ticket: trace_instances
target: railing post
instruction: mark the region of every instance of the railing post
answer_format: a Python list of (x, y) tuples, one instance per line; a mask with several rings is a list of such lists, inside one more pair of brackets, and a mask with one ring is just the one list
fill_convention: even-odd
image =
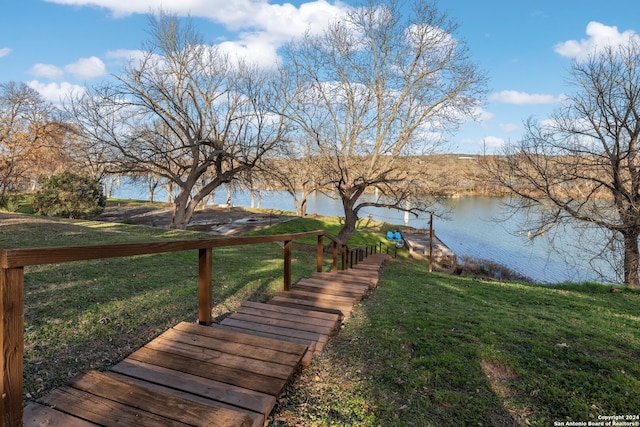
[(336, 272), (337, 270), (337, 242), (333, 241), (333, 247), (332, 252), (333, 264), (332, 271)]
[(0, 268), (0, 362), (2, 371), (0, 380), (0, 425), (10, 427), (17, 427), (22, 425), (23, 409), (23, 366), (24, 344), (24, 268)]
[(203, 249), (199, 249), (199, 265), (198, 288), (198, 312), (199, 324), (204, 325), (211, 325), (212, 321), (212, 248), (207, 248)]
[(291, 256), (292, 240), (284, 240), (284, 270), (283, 274), (284, 278), (284, 291), (289, 291), (291, 287)]
[(323, 260), (323, 237), (322, 235), (318, 235), (317, 242), (317, 272), (322, 272)]
[(342, 245), (341, 255), (342, 261), (342, 270), (346, 270), (348, 269), (347, 262), (347, 254), (348, 248), (346, 245)]

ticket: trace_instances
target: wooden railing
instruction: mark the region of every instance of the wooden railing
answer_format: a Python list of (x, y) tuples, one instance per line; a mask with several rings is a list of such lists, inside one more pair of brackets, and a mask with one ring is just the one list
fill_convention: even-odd
[[(177, 240), (173, 241), (82, 246), (12, 249), (0, 249), (0, 377), (0, 426), (15, 427), (22, 425), (23, 407), (24, 304), (24, 266), (51, 264), (87, 260), (194, 250), (199, 250), (198, 299), (198, 319), (200, 324), (208, 325), (212, 323), (212, 316), (213, 248), (275, 242), (283, 242), (284, 269), (283, 273), (284, 289), (289, 290), (291, 286), (291, 263), (292, 241), (299, 239), (317, 236), (317, 271), (322, 271), (324, 249), (323, 240), (324, 236), (333, 242), (333, 271), (338, 269), (338, 250), (340, 245), (336, 239), (322, 230), (312, 232), (266, 236), (223, 238), (209, 238), (193, 240)], [(342, 246), (341, 251), (342, 257), (341, 268), (345, 269), (347, 265), (345, 260), (346, 246)]]
[(352, 268), (368, 256), (378, 252), (383, 253), (383, 247), (387, 254), (393, 253), (394, 259), (397, 255), (397, 246), (391, 246), (383, 242), (379, 242), (379, 244), (367, 244), (363, 247), (353, 247), (343, 246), (343, 252), (342, 263), (343, 269)]

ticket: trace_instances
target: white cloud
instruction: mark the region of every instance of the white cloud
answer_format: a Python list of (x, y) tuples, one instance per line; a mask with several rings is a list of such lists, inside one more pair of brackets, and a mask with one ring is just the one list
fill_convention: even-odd
[(483, 126), (488, 122), (493, 119), (495, 115), (492, 113), (480, 107), (476, 107), (474, 110), (473, 115)]
[(92, 79), (106, 75), (106, 68), (104, 62), (100, 59), (94, 56), (87, 58), (82, 58), (74, 63), (66, 65), (64, 68), (65, 71), (71, 73), (76, 78), (82, 80)]
[(497, 102), (510, 104), (521, 105), (548, 104), (554, 104), (560, 102), (564, 99), (563, 95), (557, 97), (549, 94), (532, 94), (511, 90), (504, 90), (490, 95), (489, 100), (493, 102)]
[(8, 55), (12, 50), (10, 48), (6, 48), (6, 47), (4, 48), (0, 48), (0, 58)]
[(605, 47), (612, 46), (617, 46), (626, 44), (632, 39), (640, 40), (640, 36), (632, 30), (628, 30), (620, 33), (616, 26), (608, 26), (598, 22), (593, 21), (588, 23), (586, 30), (588, 38), (579, 40), (570, 40), (556, 44), (554, 47), (554, 51), (562, 56), (579, 60), (585, 60), (590, 55)]
[(106, 58), (118, 61), (128, 62), (129, 61), (138, 61), (144, 58), (145, 52), (141, 50), (137, 50), (117, 49), (119, 50), (108, 51), (106, 54)]
[(54, 65), (50, 64), (46, 64), (38, 63), (33, 66), (29, 71), (29, 73), (34, 75), (38, 77), (43, 77), (55, 80), (61, 78), (64, 74), (64, 70)]
[[(222, 45), (223, 49), (232, 55), (250, 59), (260, 64), (272, 65), (277, 59), (275, 53), (280, 46), (307, 31), (318, 32), (331, 20), (341, 15), (349, 6), (339, 1), (331, 3), (325, 0), (318, 0), (306, 2), (297, 7), (290, 3), (272, 4), (266, 0), (163, 0), (162, 10), (182, 16), (189, 16), (195, 18), (204, 18), (225, 26), (228, 30), (240, 33), (236, 40), (226, 40)], [(45, 0), (53, 3), (78, 6), (99, 7), (108, 9), (116, 18), (136, 13), (143, 14), (158, 11), (159, 4), (158, 0)]]
[(489, 148), (499, 148), (504, 146), (506, 142), (503, 138), (492, 136), (486, 136), (482, 139), (482, 143), (484, 147)]
[(55, 83), (43, 83), (34, 79), (26, 84), (37, 91), (48, 101), (57, 106), (60, 106), (65, 98), (72, 95), (81, 95), (86, 89), (81, 86), (72, 84), (67, 82)]
[(499, 125), (500, 128), (503, 132), (508, 133), (512, 133), (520, 130), (521, 129), (521, 125), (520, 124), (512, 123), (504, 123)]
[(232, 41), (224, 42), (219, 45), (221, 51), (228, 54), (231, 59), (239, 59), (257, 65), (262, 68), (271, 68), (278, 64), (278, 58), (276, 46), (265, 43), (257, 39), (250, 38), (242, 41)]
[(506, 145), (506, 141), (505, 139), (493, 136), (486, 136), (480, 139), (474, 136), (475, 137), (468, 137), (457, 141), (458, 146), (455, 149), (459, 152), (471, 154), (474, 153), (496, 153), (500, 151), (500, 149)]
[[(339, 2), (333, 5), (324, 0), (318, 0), (301, 4), (298, 8), (289, 3), (281, 4), (270, 4), (264, 1), (246, 0), (238, 2), (227, 2), (219, 8), (210, 7), (210, 3), (207, 3), (207, 10), (202, 10), (199, 15), (225, 25), (228, 29), (239, 32), (238, 39), (225, 41), (220, 44), (221, 49), (233, 56), (242, 58), (262, 66), (271, 67), (275, 65), (278, 60), (277, 49), (285, 43), (309, 31), (313, 33), (319, 33), (332, 20), (344, 13), (347, 7)], [(191, 16), (197, 15), (192, 9)]]
[[(304, 3), (297, 7), (290, 3), (278, 4), (272, 4), (266, 0), (164, 0), (161, 5), (163, 10), (183, 16), (199, 17), (208, 19), (226, 26), (229, 29), (236, 31), (247, 29), (262, 31), (272, 34), (286, 34), (287, 38), (300, 34), (310, 28), (316, 28), (323, 25), (329, 20), (337, 16), (349, 6), (338, 1), (332, 4), (325, 0), (317, 0)], [(159, 10), (159, 2), (155, 0), (45, 0), (52, 3), (77, 6), (98, 7), (108, 9), (115, 17), (121, 17), (137, 13), (144, 14)]]

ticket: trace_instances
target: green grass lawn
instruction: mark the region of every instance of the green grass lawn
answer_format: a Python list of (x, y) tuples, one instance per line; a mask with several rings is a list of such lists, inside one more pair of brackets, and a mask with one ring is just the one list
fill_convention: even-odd
[[(550, 425), (571, 420), (580, 422), (597, 421), (599, 416), (640, 414), (640, 293), (626, 290), (612, 294), (606, 286), (594, 284), (546, 286), (488, 281), (428, 272), (427, 262), (412, 260), (403, 253), (385, 264), (380, 285), (354, 312), (354, 316), (329, 343), (324, 352), (295, 378), (272, 415), (272, 425), (337, 426), (474, 426)], [(84, 370), (109, 367), (167, 328), (183, 320), (194, 321), (197, 315), (197, 253), (186, 252), (25, 268), (26, 327), (25, 390), (34, 399)], [(201, 233), (167, 231), (148, 227), (50, 219), (0, 213), (0, 247), (50, 246), (201, 237)], [(282, 249), (276, 244), (214, 249), (214, 316), (220, 319), (245, 300), (265, 301), (282, 288)], [(279, 233), (324, 229), (337, 234), (338, 220), (319, 217), (292, 220), (259, 233)], [(293, 281), (315, 270), (315, 246), (294, 248)], [(354, 241), (371, 243), (382, 240), (386, 229), (384, 224), (363, 224)]]
[(355, 316), (329, 344), (324, 353), (289, 387), (287, 400), (274, 413), (275, 425), (346, 426), (493, 426), (532, 425), (547, 426), (570, 420), (581, 422), (598, 421), (598, 415), (635, 415), (640, 413), (640, 293), (629, 291), (612, 293), (603, 285), (538, 286), (527, 284), (492, 282), (428, 272), (426, 263), (399, 258), (386, 262), (380, 285), (358, 309)]

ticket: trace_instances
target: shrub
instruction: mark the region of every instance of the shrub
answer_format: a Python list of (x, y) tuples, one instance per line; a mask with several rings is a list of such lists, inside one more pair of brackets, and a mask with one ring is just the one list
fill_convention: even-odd
[(0, 196), (0, 210), (11, 212), (18, 212), (23, 204), (23, 197), (19, 195), (7, 194), (3, 194), (5, 195)]
[(89, 176), (67, 172), (40, 180), (40, 189), (34, 198), (34, 211), (42, 215), (75, 218), (87, 218), (101, 213), (106, 205), (106, 201), (99, 181)]

